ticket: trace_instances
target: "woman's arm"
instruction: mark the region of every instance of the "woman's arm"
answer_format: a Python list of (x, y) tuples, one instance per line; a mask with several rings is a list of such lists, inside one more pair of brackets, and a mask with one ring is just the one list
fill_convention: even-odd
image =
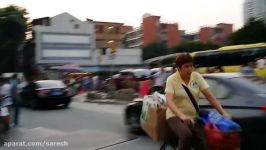
[(202, 91), (203, 94), (207, 99), (212, 106), (214, 106), (214, 107), (218, 112), (226, 117), (231, 118), (231, 115), (226, 112), (222, 107), (221, 105), (216, 98), (209, 88), (207, 88)]
[(166, 92), (166, 96), (167, 104), (171, 111), (178, 117), (186, 123), (189, 124), (193, 123), (195, 121), (190, 117), (189, 117), (184, 114), (179, 110), (178, 109), (175, 105), (174, 101), (173, 103), (174, 95), (175, 94), (167, 93)]

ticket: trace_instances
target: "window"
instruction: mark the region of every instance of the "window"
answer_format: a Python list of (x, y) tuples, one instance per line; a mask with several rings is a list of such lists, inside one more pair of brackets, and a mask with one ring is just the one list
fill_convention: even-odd
[(167, 24), (161, 24), (161, 28), (162, 30), (166, 30), (167, 28)]
[(103, 25), (96, 25), (96, 33), (103, 33), (104, 27)]
[(78, 24), (74, 24), (74, 29), (79, 29), (80, 25)]
[(74, 22), (75, 20), (74, 19), (70, 19), (69, 22)]
[(112, 34), (116, 33), (116, 27), (112, 26), (108, 26), (106, 30), (108, 34)]
[(120, 33), (120, 27), (116, 26), (118, 27), (115, 27), (115, 33), (118, 34)]
[(104, 55), (106, 55), (106, 52), (107, 48), (102, 48), (101, 54)]

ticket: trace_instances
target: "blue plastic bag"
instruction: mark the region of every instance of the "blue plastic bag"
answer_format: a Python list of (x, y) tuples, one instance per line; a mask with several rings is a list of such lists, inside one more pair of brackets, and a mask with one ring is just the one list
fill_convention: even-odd
[(200, 120), (201, 120), (205, 123), (203, 124), (210, 123), (214, 125), (220, 130), (223, 132), (238, 131), (242, 130), (241, 129), (240, 125), (239, 125), (230, 119), (227, 118), (217, 112), (213, 111), (205, 111), (200, 114)]

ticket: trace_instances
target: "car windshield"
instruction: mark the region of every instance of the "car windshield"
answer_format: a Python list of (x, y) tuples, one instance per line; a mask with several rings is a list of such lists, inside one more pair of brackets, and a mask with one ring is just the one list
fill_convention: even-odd
[(40, 88), (64, 88), (65, 86), (63, 82), (61, 81), (50, 81), (46, 80), (48, 81), (38, 81), (36, 82)]
[(266, 84), (257, 80), (254, 80), (254, 78), (247, 78), (239, 77), (235, 77), (230, 79), (233, 80), (233, 83), (237, 83), (237, 85), (242, 85), (240, 86), (246, 89), (248, 89), (249, 93), (252, 94), (266, 94), (265, 87), (266, 89)]
[(151, 71), (149, 70), (135, 70), (134, 73), (135, 77), (139, 78), (144, 77), (142, 76), (149, 77), (151, 73)]

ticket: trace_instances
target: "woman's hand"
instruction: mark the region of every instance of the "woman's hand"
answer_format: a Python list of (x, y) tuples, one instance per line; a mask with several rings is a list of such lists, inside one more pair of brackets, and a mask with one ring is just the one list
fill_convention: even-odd
[(193, 118), (190, 117), (186, 115), (183, 114), (178, 117), (180, 118), (182, 122), (187, 123), (185, 124), (190, 125), (194, 124), (194, 122)]
[(207, 99), (210, 103), (213, 107), (214, 106), (217, 111), (224, 116), (229, 119), (233, 118), (232, 117), (231, 115), (224, 111), (224, 110), (219, 102), (214, 95), (210, 90), (209, 88), (206, 89), (202, 91), (202, 92)]
[(229, 113), (225, 112), (221, 114), (223, 115), (223, 116), (229, 119), (232, 119), (232, 117)]

